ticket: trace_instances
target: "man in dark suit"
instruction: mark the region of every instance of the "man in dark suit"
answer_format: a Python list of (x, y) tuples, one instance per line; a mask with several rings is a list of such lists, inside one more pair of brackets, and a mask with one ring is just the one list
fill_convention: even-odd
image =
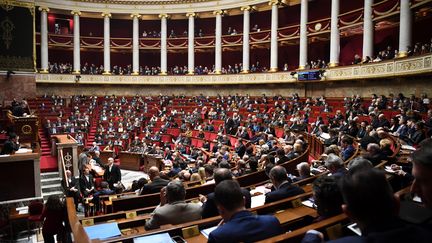
[(89, 168), (85, 168), (84, 171), (79, 180), (79, 184), (81, 192), (84, 197), (87, 197), (93, 193), (95, 188), (94, 187), (94, 181), (93, 177), (90, 173), (90, 169)]
[(225, 126), (225, 130), (226, 134), (231, 134), (235, 133), (234, 126), (235, 128), (235, 123), (232, 117), (227, 117), (229, 118), (226, 118), (224, 126)]
[[(330, 242), (336, 243), (379, 242), (389, 242), (396, 243), (409, 242), (424, 243), (429, 242), (432, 236), (432, 232), (418, 226), (407, 224), (398, 217), (399, 211), (399, 202), (394, 196), (391, 188), (383, 172), (376, 169), (365, 168), (351, 172), (342, 178), (340, 182), (340, 186), (344, 201), (342, 208), (346, 215), (350, 217), (352, 221), (356, 222), (361, 231), (362, 236), (350, 236), (341, 238)], [(302, 242), (304, 243), (317, 242), (323, 242), (322, 235), (316, 232), (308, 232)]]
[(142, 195), (155, 193), (159, 193), (162, 188), (168, 185), (169, 181), (161, 178), (160, 177), (158, 168), (153, 166), (149, 170), (149, 175), (151, 182), (145, 185), (144, 186), (142, 189), (140, 194)]
[(288, 180), (288, 178), (287, 173), (285, 168), (281, 166), (274, 166), (270, 171), (269, 176), (272, 182), (275, 189), (275, 190), (266, 194), (265, 201), (266, 204), (294, 196), (304, 193), (304, 190), (299, 187), (292, 185)]
[(80, 190), (79, 181), (77, 178), (73, 177), (71, 171), (67, 170), (66, 169), (66, 174), (67, 178), (62, 180), (61, 183), (63, 190), (67, 198), (68, 197), (73, 197), (75, 205), (76, 210), (77, 209), (79, 200), (80, 198)]
[(237, 141), (237, 142), (235, 146), (235, 151), (239, 156), (241, 158), (243, 157), (246, 151), (246, 148), (244, 144), (243, 143), (243, 139), (239, 138)]
[(285, 153), (284, 149), (278, 149), (276, 153), (276, 154), (278, 158), (277, 164), (281, 164), (286, 162), (290, 160), (285, 154)]
[(3, 148), (1, 152), (1, 154), (13, 154), (17, 151), (18, 151), (20, 146), (18, 140), (19, 139), (17, 135), (13, 133), (9, 135), (9, 139), (4, 143)]
[(345, 136), (342, 137), (341, 142), (341, 146), (342, 150), (341, 154), (341, 158), (345, 161), (349, 159), (355, 153), (355, 149), (353, 145), (353, 138), (345, 135)]
[(116, 184), (120, 182), (121, 180), (121, 172), (120, 167), (114, 164), (114, 160), (113, 158), (109, 158), (105, 170), (104, 176), (104, 180), (108, 182), (110, 188), (114, 190), (115, 188), (114, 184)]
[(215, 189), (215, 198), (217, 205), (217, 207), (223, 220), (223, 224), (219, 226), (209, 234), (208, 243), (219, 242), (223, 242), (227, 243), (232, 242), (254, 242), (284, 233), (277, 218), (271, 215), (255, 215), (245, 209), (245, 203), (244, 196), (240, 187), (236, 181), (230, 180), (225, 180), (218, 184)]
[[(202, 218), (207, 218), (216, 216), (219, 214), (218, 211), (215, 200), (215, 194), (214, 192), (207, 194), (207, 198), (200, 194), (200, 199), (203, 203), (202, 208)], [(215, 170), (214, 175), (215, 184), (217, 185), (221, 182), (227, 180), (233, 180), (233, 177), (231, 172), (230, 169), (224, 168), (219, 168)], [(250, 193), (247, 189), (241, 188), (241, 191), (244, 197), (245, 203), (245, 207), (250, 209), (251, 205), (251, 197)]]

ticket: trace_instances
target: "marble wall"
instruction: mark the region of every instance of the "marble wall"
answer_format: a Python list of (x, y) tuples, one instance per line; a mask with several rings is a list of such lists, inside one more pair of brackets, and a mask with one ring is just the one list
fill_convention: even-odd
[(4, 101), (7, 103), (15, 98), (19, 99), (26, 98), (31, 98), (35, 97), (36, 93), (36, 86), (35, 75), (32, 73), (20, 73), (12, 74), (8, 79), (6, 73), (1, 72), (0, 77), (0, 101)]

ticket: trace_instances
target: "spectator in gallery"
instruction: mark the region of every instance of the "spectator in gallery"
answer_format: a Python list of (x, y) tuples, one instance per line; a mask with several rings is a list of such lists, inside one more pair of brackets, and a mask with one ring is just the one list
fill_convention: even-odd
[(362, 61), (361, 57), (357, 54), (355, 54), (354, 58), (354, 62), (353, 60), (352, 64), (361, 64), (362, 62)]
[(287, 63), (285, 63), (283, 67), (283, 71), (289, 71), (289, 68)]
[(169, 38), (176, 38), (176, 35), (173, 29), (172, 29), (169, 35)]

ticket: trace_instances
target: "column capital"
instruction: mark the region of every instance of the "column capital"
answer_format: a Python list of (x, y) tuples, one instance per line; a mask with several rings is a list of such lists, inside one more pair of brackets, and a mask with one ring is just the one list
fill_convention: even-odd
[(257, 7), (255, 6), (244, 6), (239, 9), (242, 11), (257, 11)]
[(229, 12), (226, 10), (215, 10), (214, 12), (213, 10), (213, 15), (222, 15), (222, 16), (227, 14)]
[(239, 9), (242, 11), (248, 11), (252, 10), (252, 7), (250, 6), (244, 6)]
[(112, 17), (111, 13), (101, 13), (102, 18), (103, 17), (106, 17), (111, 18)]
[(134, 18), (140, 18), (141, 16), (141, 15), (137, 13), (134, 13), (129, 16), (133, 19)]
[(186, 13), (186, 17), (197, 17), (197, 14), (192, 12), (188, 13)]
[(166, 13), (162, 14), (159, 14), (158, 17), (162, 19), (163, 18), (167, 18), (171, 17), (167, 14)]
[(73, 15), (77, 15), (80, 16), (81, 14), (82, 13), (78, 10), (75, 10), (71, 11), (72, 16)]
[(270, 0), (268, 3), (268, 5), (280, 5), (281, 4), (281, 0)]
[(38, 9), (40, 10), (38, 11), (44, 12), (48, 12), (51, 10), (47, 7), (43, 7), (41, 5)]

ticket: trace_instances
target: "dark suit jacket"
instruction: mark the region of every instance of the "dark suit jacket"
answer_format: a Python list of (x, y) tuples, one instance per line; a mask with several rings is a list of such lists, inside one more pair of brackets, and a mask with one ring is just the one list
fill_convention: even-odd
[(84, 176), (86, 175), (82, 175), (79, 180), (80, 188), (80, 189), (84, 196), (86, 196), (89, 194), (86, 191), (86, 189), (90, 189), (95, 186), (94, 185), (93, 176), (91, 175), (89, 175), (89, 180)]
[[(218, 209), (217, 209), (215, 201), (215, 196), (214, 192), (207, 194), (207, 200), (202, 206), (202, 218), (207, 218), (217, 216), (219, 215)], [(249, 191), (247, 189), (241, 188), (243, 194), (245, 198), (245, 206), (246, 208), (250, 208), (251, 206), (251, 195)]]
[(71, 181), (69, 183), (69, 187), (66, 186), (66, 182), (64, 178), (61, 182), (61, 184), (63, 189), (67, 197), (68, 196), (72, 196), (73, 195), (68, 195), (70, 191), (69, 190), (70, 188), (75, 187), (79, 192), (80, 188), (79, 183), (79, 179), (74, 177), (71, 177)]
[(355, 149), (352, 145), (348, 145), (348, 147), (344, 149), (341, 153), (341, 156), (342, 160), (346, 161), (348, 159), (355, 153)]
[(291, 159), (286, 156), (284, 156), (280, 158), (279, 159), (277, 162), (278, 166), (279, 165), (286, 162), (290, 160)]
[(246, 151), (246, 146), (245, 148), (244, 144), (240, 145), (239, 147), (235, 148), (236, 153), (242, 158), (244, 155)]
[(220, 242), (228, 243), (235, 242), (254, 242), (275, 236), (283, 233), (283, 230), (280, 225), (278, 219), (273, 216), (267, 215), (255, 215), (248, 211), (240, 211), (232, 216), (230, 220), (224, 224), (220, 226), (210, 233), (208, 240), (209, 243)]
[(159, 193), (162, 188), (166, 186), (169, 182), (169, 180), (166, 180), (159, 177), (156, 177), (152, 182), (145, 185), (144, 186), (142, 189), (141, 194), (142, 195), (146, 194)]
[(119, 166), (118, 166), (114, 164), (113, 165), (110, 172), (108, 165), (105, 169), (104, 178), (105, 182), (106, 180), (110, 186), (110, 188), (112, 188), (114, 183), (120, 182), (121, 180), (121, 172)]
[(14, 152), (19, 150), (19, 146), (21, 145), (15, 143), (10, 140), (7, 140), (4, 144), (3, 148), (1, 152), (1, 154), (10, 154), (14, 153)]
[(302, 188), (295, 186), (288, 182), (287, 182), (283, 184), (277, 190), (270, 192), (266, 194), (265, 203), (265, 204), (273, 202), (304, 193), (304, 191)]

